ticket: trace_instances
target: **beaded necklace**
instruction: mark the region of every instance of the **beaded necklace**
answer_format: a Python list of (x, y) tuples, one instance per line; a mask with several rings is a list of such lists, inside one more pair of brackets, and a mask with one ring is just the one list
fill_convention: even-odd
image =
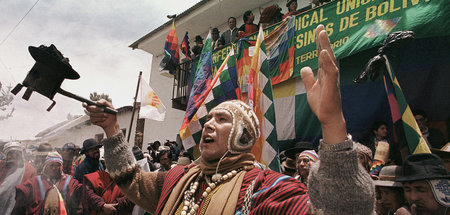
[[(199, 209), (202, 202), (215, 188), (223, 182), (227, 181), (234, 177), (238, 173), (243, 170), (249, 170), (254, 168), (254, 164), (249, 166), (246, 166), (233, 170), (222, 176), (220, 173), (217, 173), (212, 176), (211, 180), (201, 172), (195, 181), (191, 182), (189, 188), (184, 193), (183, 207), (180, 215), (195, 215), (197, 210)], [(196, 191), (199, 186), (199, 180), (204, 177), (206, 182), (207, 182), (208, 186), (202, 194), (202, 195), (196, 202), (194, 195)]]

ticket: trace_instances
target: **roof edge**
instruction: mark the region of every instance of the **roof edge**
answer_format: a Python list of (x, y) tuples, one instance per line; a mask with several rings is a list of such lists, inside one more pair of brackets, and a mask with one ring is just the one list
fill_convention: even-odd
[[(131, 45), (128, 46), (133, 49), (133, 50), (138, 48), (139, 43), (145, 40), (149, 37), (163, 29), (167, 26), (170, 26), (172, 22), (172, 20), (170, 20), (165, 23), (147, 34), (131, 44)], [(193, 11), (200, 7), (206, 3), (210, 1), (211, 0), (202, 0), (196, 4), (183, 12), (175, 17), (175, 21), (181, 19), (189, 14)]]

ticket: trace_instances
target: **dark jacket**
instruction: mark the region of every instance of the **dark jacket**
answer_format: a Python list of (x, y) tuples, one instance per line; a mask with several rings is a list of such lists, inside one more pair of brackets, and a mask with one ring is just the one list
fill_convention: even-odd
[(94, 159), (87, 156), (86, 157), (83, 161), (75, 170), (74, 178), (78, 180), (81, 185), (83, 182), (83, 176), (87, 174), (95, 172), (98, 170), (104, 170), (102, 163), (95, 159)]

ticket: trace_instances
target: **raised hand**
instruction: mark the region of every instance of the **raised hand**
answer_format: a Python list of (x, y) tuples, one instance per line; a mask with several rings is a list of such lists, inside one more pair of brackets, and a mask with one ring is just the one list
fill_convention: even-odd
[[(104, 113), (103, 108), (99, 107), (93, 105), (89, 106), (85, 103), (83, 103), (83, 105), (89, 113), (91, 122), (95, 125), (102, 127), (108, 137), (110, 137), (120, 132), (120, 128), (117, 120), (117, 116), (112, 114)], [(102, 99), (97, 102), (97, 103), (111, 108), (114, 108), (111, 103), (103, 99)]]
[(322, 127), (323, 138), (326, 143), (331, 144), (342, 142), (347, 139), (347, 135), (345, 121), (342, 112), (342, 106), (339, 85), (339, 69), (337, 68), (336, 61), (327, 33), (323, 25), (319, 25), (316, 29), (316, 40), (319, 66), (318, 70), (317, 81), (314, 77), (313, 70), (309, 67), (302, 68), (301, 73), (302, 79), (305, 85), (309, 106), (318, 118), (321, 123)]

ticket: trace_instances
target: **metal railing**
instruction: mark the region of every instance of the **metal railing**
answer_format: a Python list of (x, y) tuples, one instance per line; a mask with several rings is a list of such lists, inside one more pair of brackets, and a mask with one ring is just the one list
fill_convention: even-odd
[(172, 99), (172, 108), (178, 109), (181, 110), (186, 110), (187, 102), (189, 98), (189, 94), (188, 90), (189, 86), (189, 76), (191, 69), (193, 60), (189, 60), (179, 64), (176, 68), (177, 68), (174, 74), (173, 86)]

